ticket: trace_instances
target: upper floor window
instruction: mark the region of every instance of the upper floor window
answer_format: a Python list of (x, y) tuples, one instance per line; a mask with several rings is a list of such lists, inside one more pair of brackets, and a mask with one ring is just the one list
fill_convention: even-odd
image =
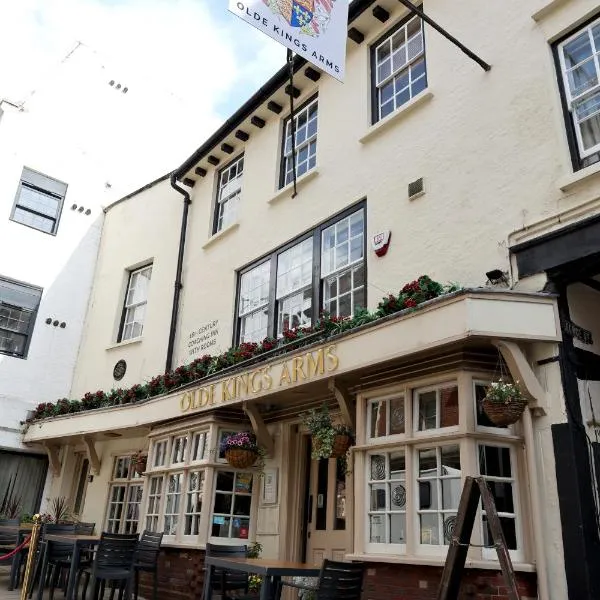
[(6, 354), (22, 358), (26, 358), (30, 340), (33, 330), (36, 313), (41, 299), (42, 289), (36, 287), (0, 277), (0, 353)]
[(237, 216), (238, 205), (241, 197), (241, 192), (244, 164), (244, 157), (241, 156), (219, 172), (217, 197), (215, 211), (215, 219), (213, 229), (214, 234), (230, 225), (236, 220)]
[(269, 336), (280, 336), (288, 329), (311, 325), (315, 315), (324, 310), (335, 316), (351, 316), (366, 305), (364, 247), (365, 243), (364, 208), (352, 211), (316, 228), (312, 232), (276, 251), (257, 265), (247, 269), (240, 275), (238, 309), (238, 336), (240, 342), (258, 342)]
[(56, 234), (60, 216), (67, 188), (66, 184), (25, 167), (24, 166), (11, 216), (12, 220), (46, 233)]
[[(317, 133), (318, 109), (318, 101), (316, 97), (303, 107), (295, 112), (294, 118), (295, 134), (295, 162), (296, 178), (313, 169), (316, 165)], [(292, 182), (294, 177), (294, 154), (292, 150), (292, 121), (290, 117), (284, 122), (284, 136), (282, 148), (282, 169), (280, 183), (280, 188)]]
[(419, 17), (414, 16), (403, 21), (373, 45), (371, 52), (372, 74), (372, 101), (373, 113), (372, 117), (374, 123), (386, 117), (427, 87), (427, 82), (423, 24)]
[(121, 329), (118, 341), (124, 341), (141, 337), (145, 319), (146, 308), (148, 296), (148, 290), (152, 272), (152, 265), (150, 265), (130, 272), (126, 295), (123, 308)]
[(557, 45), (563, 95), (567, 114), (567, 123), (572, 149), (574, 167), (578, 169), (600, 161), (600, 18), (587, 25)]

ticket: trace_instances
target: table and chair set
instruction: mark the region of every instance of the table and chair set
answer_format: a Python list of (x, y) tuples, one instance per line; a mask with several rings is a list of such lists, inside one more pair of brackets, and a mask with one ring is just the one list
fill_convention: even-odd
[[(66, 600), (77, 600), (77, 594), (80, 589), (84, 600), (90, 587), (92, 600), (102, 599), (108, 586), (111, 600), (118, 590), (119, 599), (138, 598), (139, 576), (142, 571), (153, 575), (152, 600), (158, 600), (158, 558), (163, 534), (145, 531), (142, 535), (103, 533), (99, 536), (94, 534), (94, 524), (43, 524), (33, 568), (33, 580), (29, 590), (29, 599), (43, 600), (44, 590), (48, 589), (48, 600), (53, 600), (56, 589), (60, 589)], [(300, 599), (307, 600), (360, 600), (365, 572), (365, 564), (360, 562), (344, 562), (325, 560), (321, 566), (282, 560), (247, 558), (247, 546), (206, 544), (205, 573), (202, 600), (212, 600), (217, 595), (223, 600), (243, 600), (248, 599), (279, 600), (285, 587), (293, 588)], [(19, 547), (31, 532), (31, 526), (0, 519), (0, 556)], [(16, 588), (23, 584), (24, 569), (30, 548), (26, 545), (12, 556), (8, 590)], [(249, 593), (249, 579), (251, 575), (259, 576), (261, 581), (259, 595)]]

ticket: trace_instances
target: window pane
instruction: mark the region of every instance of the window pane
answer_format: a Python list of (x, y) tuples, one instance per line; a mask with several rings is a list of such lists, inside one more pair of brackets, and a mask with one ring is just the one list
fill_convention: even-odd
[(278, 299), (304, 287), (311, 284), (312, 279), (313, 241), (311, 237), (280, 254), (278, 258), (277, 273), (277, 290), (276, 297)]
[(403, 434), (405, 431), (404, 397), (398, 397), (400, 398), (395, 398), (390, 401), (390, 419), (389, 434), (393, 435), (398, 434)]
[(458, 386), (453, 386), (451, 387), (440, 389), (440, 427), (445, 427), (458, 425), (459, 421), (458, 402)]
[(258, 342), (263, 340), (267, 336), (268, 330), (268, 311), (263, 309), (243, 317), (240, 323), (240, 342)]
[(390, 543), (395, 544), (402, 544), (406, 543), (406, 517), (405, 513), (398, 513), (389, 515), (390, 525), (389, 527), (390, 531)]
[(387, 434), (386, 429), (386, 423), (387, 401), (383, 400), (378, 401), (372, 401), (370, 404), (370, 437), (374, 438), (384, 436)]
[(28, 210), (23, 209), (16, 205), (13, 215), (13, 220), (17, 222), (34, 228), (47, 233), (53, 233), (56, 222), (52, 219), (35, 214)]
[(269, 295), (270, 267), (270, 260), (241, 275), (240, 284), (240, 299), (239, 312), (240, 316), (252, 311), (267, 304)]
[(290, 296), (281, 300), (278, 304), (278, 335), (282, 335), (285, 330), (303, 326), (310, 325), (312, 317), (312, 288), (308, 288), (301, 292)]
[(420, 540), (421, 544), (434, 545), (440, 545), (439, 532), (439, 517), (437, 513), (426, 513), (420, 515)]
[(512, 474), (511, 470), (510, 451), (508, 447), (491, 446), (479, 446), (480, 471), (481, 475), (496, 477), (503, 477), (510, 478)]
[(50, 217), (55, 220), (58, 214), (58, 210), (60, 205), (60, 199), (30, 187), (22, 183), (17, 203), (20, 207), (32, 210), (45, 216)]
[(418, 428), (420, 431), (437, 428), (437, 392), (436, 390), (418, 394), (418, 421), (419, 425)]
[(593, 58), (580, 64), (571, 70), (568, 74), (569, 86), (572, 96), (575, 97), (581, 94), (587, 90), (597, 85), (598, 81), (596, 66)]
[(567, 68), (571, 68), (579, 64), (592, 56), (593, 52), (590, 41), (590, 40), (587, 28), (582, 34), (578, 36), (563, 47), (563, 52)]

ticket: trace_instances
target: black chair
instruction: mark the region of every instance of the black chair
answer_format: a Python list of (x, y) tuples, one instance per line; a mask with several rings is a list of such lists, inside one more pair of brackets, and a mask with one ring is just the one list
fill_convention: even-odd
[(75, 525), (75, 529), (76, 535), (93, 535), (95, 530), (95, 523), (80, 522)]
[(157, 600), (158, 576), (158, 562), (160, 547), (164, 533), (157, 533), (145, 530), (142, 534), (136, 552), (134, 560), (134, 599), (138, 600), (139, 576), (140, 572), (147, 572), (153, 574), (153, 600)]
[[(126, 600), (130, 599), (134, 578), (134, 562), (138, 541), (137, 534), (116, 534), (104, 532), (101, 536), (92, 565), (78, 570), (76, 590), (82, 575), (85, 579), (82, 595), (82, 599), (86, 598), (88, 584), (92, 579), (92, 600), (103, 597), (106, 581), (114, 583), (120, 582), (119, 600), (123, 599), (123, 592)], [(111, 596), (114, 592), (114, 587)]]
[(316, 600), (360, 600), (362, 592), (363, 585), (366, 566), (365, 563), (359, 562), (352, 563), (346, 562), (332, 561), (325, 558), (320, 572), (317, 585), (313, 587), (305, 585), (296, 584), (292, 582), (280, 582), (277, 592), (276, 597), (280, 598), (282, 586), (290, 587), (301, 590), (305, 590), (314, 592)]
[(47, 558), (46, 570), (41, 575), (40, 585), (44, 585), (44, 580), (49, 581), (49, 600), (53, 600), (55, 588), (59, 585), (59, 580), (63, 570), (70, 568), (73, 546), (67, 543), (52, 542), (50, 545), (45, 539), (47, 535), (74, 535), (76, 530), (75, 524), (53, 524), (49, 523), (44, 525), (42, 533), (42, 538), (46, 546)]
[[(229, 600), (233, 597), (227, 595), (228, 592), (233, 591), (243, 590), (246, 595), (248, 592), (248, 576), (245, 572), (229, 571), (215, 567), (212, 572), (211, 587), (213, 592), (218, 592), (221, 596), (222, 600)], [(245, 558), (247, 555), (247, 548), (245, 545), (239, 546), (229, 546), (223, 545), (206, 543), (206, 555), (225, 558)]]
[[(0, 531), (0, 555), (8, 554), (18, 546), (19, 540), (19, 534), (17, 529), (13, 532), (4, 532)], [(20, 523), (19, 518), (15, 519), (0, 519), (0, 526), (18, 527)], [(19, 555), (15, 555), (10, 560), (2, 561), (2, 565), (12, 565), (13, 561), (19, 561)], [(9, 585), (9, 589), (12, 589), (16, 582), (11, 579)]]

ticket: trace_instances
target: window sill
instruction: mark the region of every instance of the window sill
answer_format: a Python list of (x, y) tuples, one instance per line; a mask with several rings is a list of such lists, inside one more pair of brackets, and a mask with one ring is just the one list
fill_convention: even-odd
[(236, 221), (213, 235), (202, 245), (202, 249), (207, 249), (216, 242), (221, 239), (225, 237), (231, 233), (239, 228), (239, 222)]
[(405, 117), (407, 113), (412, 112), (413, 109), (426, 103), (433, 97), (433, 93), (427, 89), (425, 89), (407, 103), (393, 113), (371, 126), (363, 136), (359, 138), (359, 143), (364, 144), (374, 137), (378, 135), (394, 123)]
[(559, 187), (562, 192), (567, 192), (581, 184), (587, 183), (591, 179), (596, 177), (600, 172), (600, 162), (594, 164), (579, 170), (564, 177), (559, 180)]
[[(444, 567), (446, 560), (446, 556), (418, 556), (410, 555), (404, 556), (385, 554), (367, 554), (355, 553), (345, 555), (345, 560), (359, 560), (367, 562), (385, 563), (415, 565), (439, 566)], [(484, 560), (471, 560), (467, 558), (465, 565), (466, 568), (498, 570), (502, 570), (498, 561), (492, 560), (488, 561)], [(536, 572), (536, 568), (534, 564), (530, 563), (525, 563), (513, 562), (513, 567), (515, 571), (526, 572)]]
[(136, 338), (120, 342), (115, 343), (106, 347), (106, 351), (110, 350), (140, 343), (144, 340), (142, 336)]
[[(285, 197), (290, 197), (293, 192), (293, 181), (287, 185), (276, 192), (267, 202), (271, 204), (275, 203)], [(296, 181), (298, 190), (302, 186), (307, 182), (311, 180), (319, 174), (318, 166), (315, 166), (314, 168), (301, 176)]]

